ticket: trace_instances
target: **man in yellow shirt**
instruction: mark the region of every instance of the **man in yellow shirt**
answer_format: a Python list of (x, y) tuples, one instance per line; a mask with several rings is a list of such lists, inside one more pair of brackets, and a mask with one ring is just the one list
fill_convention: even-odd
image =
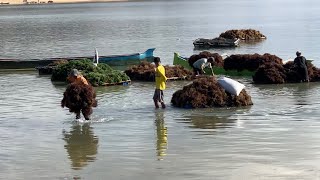
[(165, 90), (166, 86), (166, 81), (167, 79), (165, 74), (165, 70), (164, 66), (161, 65), (161, 62), (159, 57), (154, 57), (154, 62), (156, 66), (155, 71), (155, 77), (156, 87), (153, 98), (155, 106), (155, 108), (159, 108), (159, 104), (157, 103), (161, 103), (161, 107), (164, 108), (166, 107), (164, 103), (163, 94), (163, 90)]

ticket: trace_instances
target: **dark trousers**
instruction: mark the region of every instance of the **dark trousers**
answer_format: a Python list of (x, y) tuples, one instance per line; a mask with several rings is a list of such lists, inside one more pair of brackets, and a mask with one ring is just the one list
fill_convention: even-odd
[(299, 72), (300, 79), (301, 81), (305, 81), (309, 80), (307, 67), (298, 67), (297, 70), (298, 74)]
[(199, 74), (203, 74), (203, 73), (201, 69), (195, 68), (193, 66), (193, 70), (196, 75)]

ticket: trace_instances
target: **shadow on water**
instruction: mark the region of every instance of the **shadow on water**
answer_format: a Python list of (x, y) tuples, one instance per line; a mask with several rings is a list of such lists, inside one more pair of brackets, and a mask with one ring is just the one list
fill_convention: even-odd
[(230, 128), (237, 126), (237, 119), (233, 116), (240, 115), (246, 113), (250, 110), (251, 106), (247, 107), (231, 108), (217, 108), (199, 109), (191, 110), (190, 113), (187, 113), (181, 117), (177, 118), (175, 118), (178, 123), (182, 123), (188, 125), (186, 126), (192, 129), (201, 129), (198, 132), (205, 135), (210, 134), (217, 129)]
[(165, 126), (164, 115), (164, 111), (156, 111), (155, 114), (155, 121), (156, 137), (156, 152), (158, 160), (163, 160), (163, 158), (166, 154), (167, 146), (168, 143), (167, 138), (167, 127)]
[(270, 96), (285, 96), (289, 98), (291, 97), (292, 98), (296, 100), (298, 99), (305, 98), (315, 93), (315, 94), (319, 91), (320, 85), (320, 84), (315, 82), (311, 82), (309, 83), (293, 83), (285, 84), (269, 85), (271, 84), (263, 85), (254, 85), (254, 87), (258, 88), (257, 91), (263, 95)]
[(228, 117), (226, 116), (221, 116), (201, 114), (193, 114), (185, 116), (178, 122), (190, 124), (189, 125), (188, 127), (192, 128), (205, 129), (210, 129), (225, 128), (229, 128), (233, 126), (235, 122), (235, 120), (233, 119), (228, 119)]
[(63, 147), (67, 150), (68, 156), (71, 161), (71, 165), (73, 170), (79, 170), (86, 166), (90, 162), (91, 162), (95, 161), (97, 153), (98, 145), (98, 137), (94, 135), (92, 128), (88, 123), (86, 123), (82, 125), (79, 124), (73, 125), (70, 131), (70, 132), (63, 131), (63, 139), (66, 143), (67, 144)]

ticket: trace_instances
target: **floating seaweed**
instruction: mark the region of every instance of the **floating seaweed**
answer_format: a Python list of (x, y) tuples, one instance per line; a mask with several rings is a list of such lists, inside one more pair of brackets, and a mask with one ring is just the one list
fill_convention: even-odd
[(239, 30), (233, 29), (231, 30), (227, 30), (226, 32), (222, 33), (221, 33), (219, 37), (228, 38), (226, 39), (231, 39), (238, 38), (242, 40), (257, 40), (264, 39), (267, 37), (264, 35), (259, 31), (252, 29), (241, 29)]
[(81, 111), (83, 115), (86, 120), (88, 120), (91, 118), (89, 117), (92, 113), (92, 107), (96, 107), (97, 105), (96, 94), (92, 86), (76, 83), (72, 83), (67, 86), (66, 90), (63, 95), (63, 98), (61, 102), (61, 107), (65, 107), (69, 108), (69, 111), (75, 113), (78, 120), (80, 117), (80, 113)]
[[(131, 66), (129, 69), (125, 70), (125, 72), (132, 80), (149, 81), (154, 81), (155, 79), (155, 73), (154, 68), (155, 70), (155, 65), (151, 63), (147, 62), (143, 61), (145, 62), (142, 62), (138, 65)], [(183, 79), (188, 79), (192, 76), (192, 72), (189, 70), (179, 65), (175, 66), (171, 66), (165, 65), (167, 66), (164, 66), (166, 73), (166, 78), (175, 80), (174, 79), (178, 80)]]
[(218, 83), (218, 81), (213, 77), (209, 77), (207, 76), (194, 80), (193, 83), (183, 87), (183, 89), (179, 90), (174, 93), (172, 97), (171, 102), (174, 106), (184, 108), (197, 108), (220, 107), (229, 107), (248, 106), (253, 104), (251, 98), (244, 89), (241, 92), (238, 96), (232, 95), (224, 90)]
[(259, 67), (260, 66), (266, 63), (271, 63), (282, 64), (282, 59), (276, 56), (277, 55), (272, 55), (268, 53), (266, 53), (262, 55), (258, 54), (240, 54), (232, 55), (224, 59), (224, 69), (227, 70), (234, 70), (241, 71), (243, 70), (256, 71)]
[(59, 64), (53, 71), (51, 79), (53, 81), (66, 81), (69, 72), (73, 69), (77, 69), (82, 72), (82, 75), (94, 86), (102, 86), (108, 84), (116, 84), (120, 82), (125, 82), (130, 81), (130, 78), (124, 73), (118, 70), (115, 70), (106, 64), (101, 63), (96, 66), (93, 64), (91, 60), (73, 60), (66, 63)]
[[(299, 72), (298, 74), (298, 70), (294, 65), (293, 61), (290, 61), (285, 64), (267, 63), (259, 67), (255, 74), (254, 73), (253, 79), (254, 83), (259, 84), (277, 84), (290, 83), (294, 83), (301, 82), (301, 76)], [(320, 81), (320, 69), (316, 68), (311, 62), (307, 64), (309, 79), (309, 80), (314, 82), (316, 81)]]

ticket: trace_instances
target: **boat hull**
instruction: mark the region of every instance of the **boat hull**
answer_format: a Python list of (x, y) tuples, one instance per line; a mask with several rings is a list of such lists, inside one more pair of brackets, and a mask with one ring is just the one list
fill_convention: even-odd
[[(250, 76), (254, 75), (255, 72), (246, 70), (241, 71), (233, 70), (226, 70), (222, 67), (217, 67), (213, 66), (213, 70), (214, 74), (219, 75), (237, 76)], [(177, 53), (175, 51), (174, 56), (173, 65), (180, 65), (187, 69), (191, 70), (193, 69), (189, 64), (186, 58), (184, 58)], [(207, 75), (212, 75), (211, 69), (210, 68), (206, 68), (204, 69)]]
[[(94, 56), (89, 56), (85, 57), (76, 57), (60, 58), (38, 59), (27, 60), (11, 59), (0, 59), (0, 69), (24, 70), (33, 70), (37, 67), (40, 67), (47, 66), (52, 63), (56, 61), (63, 60), (78, 60), (89, 59), (93, 60)], [(137, 64), (144, 60), (149, 61), (153, 61), (153, 52), (156, 48), (150, 48), (143, 53), (139, 53), (123, 55), (99, 56), (99, 63), (105, 63), (111, 66), (123, 66)]]
[(153, 61), (153, 52), (155, 49), (156, 48), (153, 48), (149, 49), (143, 53), (138, 53), (125, 55), (117, 56), (118, 55), (112, 56), (100, 56), (99, 59), (99, 63), (105, 63), (111, 66), (120, 66), (131, 65), (139, 63), (145, 60), (151, 62)]
[(198, 38), (200, 39), (196, 39), (193, 43), (194, 47), (199, 48), (206, 48), (225, 47), (235, 47), (239, 46), (240, 39), (232, 39), (218, 38), (212, 39)]

